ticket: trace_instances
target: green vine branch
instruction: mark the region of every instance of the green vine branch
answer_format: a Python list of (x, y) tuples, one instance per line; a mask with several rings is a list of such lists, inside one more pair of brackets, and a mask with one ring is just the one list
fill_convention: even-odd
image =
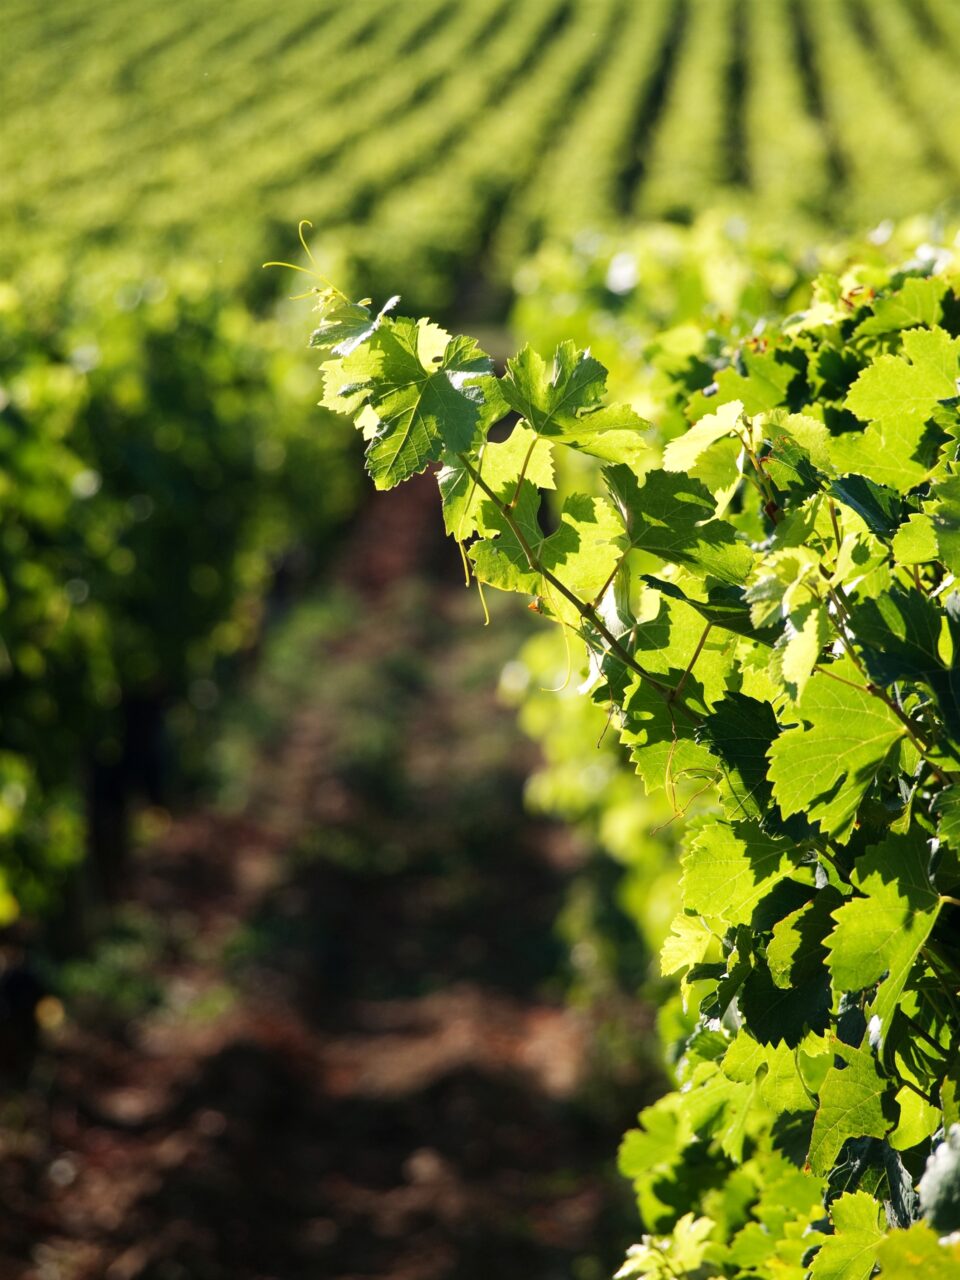
[[(516, 520), (512, 507), (500, 499), (463, 453), (458, 458), (476, 486), (484, 492), (494, 505), (520, 546), (531, 570), (537, 574), (574, 607), (582, 618), (602, 637), (611, 652), (624, 664), (664, 698), (668, 704), (673, 704), (677, 696), (676, 691), (649, 672), (627, 651), (598, 615), (595, 607), (581, 599), (547, 568), (538, 557)], [(699, 717), (682, 703), (677, 703), (678, 709), (693, 723), (699, 723)]]

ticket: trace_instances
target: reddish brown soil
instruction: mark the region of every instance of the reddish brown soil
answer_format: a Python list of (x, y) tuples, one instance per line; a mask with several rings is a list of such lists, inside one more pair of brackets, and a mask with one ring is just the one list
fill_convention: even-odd
[[(461, 693), (453, 714), (448, 691), (459, 671), (455, 627), (463, 606), (448, 572), (425, 592), (425, 613), (396, 611), (388, 584), (411, 565), (434, 561), (435, 491), (425, 484), (372, 506), (345, 549), (339, 573), (364, 593), (356, 633), (316, 655), (336, 683), (344, 662), (385, 661), (407, 647), (427, 646), (426, 677), (410, 696), (399, 791), (351, 774), (337, 759), (328, 703), (307, 698), (260, 761), (242, 813), (201, 810), (176, 819), (140, 853), (126, 897), (161, 927), (154, 973), (164, 1000), (125, 1019), (75, 1014), (47, 1038), (26, 1093), (11, 1095), (0, 1115), (0, 1278), (30, 1280), (404, 1280), (591, 1280), (610, 1273), (632, 1229), (628, 1195), (611, 1170), (617, 1135), (648, 1086), (629, 1075), (617, 1084), (623, 1100), (597, 1110), (591, 1019), (564, 1006), (557, 978), (564, 956), (552, 925), (583, 855), (569, 835), (523, 814), (521, 787), (532, 758), (486, 680)], [(328, 855), (346, 839), (386, 859), (357, 866)], [(465, 724), (476, 724), (475, 756), (465, 756)], [(247, 958), (237, 938), (260, 939)], [(480, 788), (473, 815), (462, 807)], [(645, 1013), (630, 1012), (642, 1032)]]

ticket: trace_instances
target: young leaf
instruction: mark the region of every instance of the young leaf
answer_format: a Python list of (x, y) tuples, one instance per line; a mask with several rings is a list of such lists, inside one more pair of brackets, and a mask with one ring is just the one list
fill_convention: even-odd
[(758, 1081), (760, 1101), (774, 1113), (786, 1111), (794, 1113), (813, 1110), (815, 1104), (804, 1084), (797, 1065), (795, 1050), (782, 1043), (777, 1045), (761, 1044), (750, 1037), (744, 1030), (735, 1036), (723, 1058), (722, 1071), (732, 1080), (744, 1083)]
[(801, 697), (822, 654), (830, 633), (829, 622), (826, 607), (818, 601), (812, 599), (797, 607), (788, 619), (784, 638), (778, 645), (776, 650), (784, 684), (795, 701)]
[[(647, 795), (664, 788), (671, 794), (677, 783), (687, 779), (709, 778), (715, 773), (716, 762), (709, 749), (696, 740), (694, 723), (682, 715), (645, 681), (632, 683), (625, 701), (621, 739), (630, 749), (630, 759), (643, 779)], [(698, 692), (698, 683), (688, 679), (685, 690), (688, 700)], [(674, 668), (666, 673), (668, 680), (677, 681), (682, 672)]]
[(930, 327), (937, 325), (942, 313), (941, 301), (948, 284), (941, 276), (924, 278), (912, 277), (906, 280), (902, 288), (893, 293), (878, 297), (874, 304), (872, 315), (860, 323), (854, 332), (855, 337), (889, 333), (919, 325)]
[(551, 368), (529, 344), (507, 362), (505, 374), (501, 382), (502, 393), (509, 406), (522, 416), (536, 433), (549, 436), (561, 434), (564, 427), (576, 428), (581, 412), (598, 407), (605, 387), (606, 369), (586, 352), (578, 350), (572, 342), (566, 341), (558, 345)]
[(740, 424), (743, 412), (742, 401), (732, 401), (720, 407), (716, 413), (706, 415), (683, 435), (669, 442), (664, 450), (663, 467), (667, 472), (689, 472), (700, 456), (710, 445), (736, 431)]
[(351, 302), (337, 295), (329, 297), (321, 308), (321, 320), (311, 336), (309, 346), (329, 350), (335, 355), (348, 356), (378, 329), (384, 316), (394, 308), (399, 301), (399, 295), (395, 295), (387, 301), (375, 317), (365, 304)]
[[(323, 366), (328, 390), (324, 403), (357, 408), (364, 402), (377, 420), (367, 451), (367, 468), (377, 488), (388, 489), (421, 470), (447, 450), (457, 452), (469, 449), (481, 423), (490, 421), (490, 412), (478, 379), (493, 372), (491, 362), (472, 338), (452, 338), (433, 327), (403, 318), (382, 323), (369, 339), (341, 361)], [(486, 390), (495, 397), (495, 385)]]
[(571, 422), (555, 422), (554, 429), (543, 433), (543, 438), (559, 443), (606, 462), (626, 464), (634, 473), (641, 474), (647, 468), (655, 455), (645, 436), (651, 429), (651, 424), (642, 418), (628, 405), (618, 404), (599, 408), (582, 414)]
[(949, 1239), (941, 1243), (935, 1231), (925, 1222), (918, 1222), (906, 1229), (890, 1232), (878, 1246), (877, 1255), (882, 1277), (892, 1279), (908, 1276), (910, 1280), (960, 1280), (960, 1243)]
[(936, 532), (932, 518), (925, 514), (912, 514), (897, 531), (893, 539), (892, 548), (894, 556), (898, 563), (909, 565), (928, 563), (937, 560), (940, 554)]
[[(522, 475), (538, 488), (555, 488), (554, 473), (550, 443), (519, 423), (506, 441), (483, 444), (474, 467), (492, 491), (508, 503), (512, 501)], [(447, 533), (461, 541), (468, 541), (476, 532), (491, 533), (495, 530), (479, 529), (480, 509), (487, 498), (461, 459), (452, 454), (437, 476), (442, 501), (443, 517)]]
[(903, 334), (903, 356), (883, 355), (862, 371), (847, 397), (846, 406), (870, 425), (861, 435), (847, 434), (834, 441), (831, 452), (838, 469), (852, 471), (905, 493), (928, 477), (935, 459), (935, 445), (925, 440), (925, 425), (939, 401), (955, 396), (960, 343), (941, 329), (911, 329)]
[(578, 609), (549, 583), (539, 570), (531, 567), (526, 547), (532, 551), (539, 566), (549, 571), (582, 601), (591, 602), (605, 585), (622, 555), (620, 528), (615, 512), (605, 500), (575, 493), (565, 500), (558, 529), (549, 536), (544, 535), (537, 520), (541, 494), (529, 480), (524, 480), (511, 515), (523, 541), (499, 508), (488, 499), (481, 505), (479, 523), (491, 535), (471, 546), (470, 553), (478, 579), (498, 589), (542, 596), (545, 612), (579, 627), (582, 618)]
[[(956, 381), (960, 356), (960, 338), (953, 338), (943, 329), (933, 328), (928, 330), (911, 330), (904, 333), (902, 343), (903, 355), (882, 355), (862, 371), (847, 396), (846, 404), (862, 421), (877, 422), (915, 431), (922, 426), (939, 401), (951, 398), (957, 394)], [(898, 465), (905, 459), (895, 456), (889, 460)]]

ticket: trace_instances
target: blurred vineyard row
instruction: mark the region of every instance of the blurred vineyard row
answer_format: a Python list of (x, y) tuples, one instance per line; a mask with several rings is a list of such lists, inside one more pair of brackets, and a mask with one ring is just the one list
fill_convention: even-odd
[(119, 0), (84, 10), (65, 0), (38, 5), (18, 0), (6, 9), (3, 80), (6, 164), (17, 175), (0, 193), (0, 238), (6, 267), (42, 251), (134, 245), (152, 259), (197, 250), (230, 282), (250, 277), (252, 265), (281, 252), (297, 217), (310, 218), (332, 261), (349, 261), (361, 292), (388, 287), (432, 312), (474, 300), (476, 280), (506, 284), (520, 257), (545, 237), (640, 218), (687, 219), (722, 200), (748, 200), (755, 219), (799, 216), (854, 230), (879, 218), (930, 210), (956, 193), (960, 172), (960, 15), (951, 0), (540, 0), (407, 3), (376, 0), (353, 6), (298, 0), (272, 7), (256, 0), (200, 9), (181, 0), (132, 8)]
[(310, 361), (293, 356), (281, 320), (256, 320), (202, 270), (173, 269), (157, 275), (142, 261), (121, 261), (72, 280), (59, 271), (25, 273), (0, 288), (0, 363), (3, 369), (0, 438), (2, 629), (0, 647), (0, 840), (3, 848), (0, 920), (66, 907), (75, 924), (84, 917), (82, 902), (60, 903), (59, 892), (88, 843), (93, 853), (83, 894), (91, 903), (111, 899), (123, 865), (128, 798), (137, 792), (158, 803), (171, 749), (167, 713), (176, 708), (187, 740), (195, 718), (216, 703), (221, 676), (258, 637), (272, 594), (300, 556), (306, 570), (355, 502), (343, 431), (333, 419), (325, 431), (309, 408)]

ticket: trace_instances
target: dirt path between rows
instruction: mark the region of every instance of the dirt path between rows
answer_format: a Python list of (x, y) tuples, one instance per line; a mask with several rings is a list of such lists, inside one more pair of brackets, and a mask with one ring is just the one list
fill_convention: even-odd
[[(565, 951), (554, 924), (585, 853), (564, 830), (524, 815), (521, 786), (534, 756), (494, 697), (496, 666), (516, 647), (516, 621), (482, 632), (447, 549), (434, 542), (436, 489), (428, 482), (371, 505), (343, 550), (330, 590), (346, 592), (347, 632), (329, 628), (297, 653), (306, 674), (288, 690), (281, 720), (260, 740), (241, 805), (203, 808), (171, 820), (140, 853), (127, 891), (128, 906), (152, 938), (147, 976), (160, 995), (124, 1018), (74, 1011), (41, 1052), (28, 1092), (8, 1100), (0, 1114), (0, 1277), (33, 1280), (484, 1280), (599, 1280), (615, 1266), (632, 1229), (628, 1193), (612, 1172), (617, 1136), (649, 1086), (636, 1076), (597, 1082), (592, 1016), (566, 1008), (562, 998)], [(429, 584), (395, 586), (414, 565), (434, 570)], [(641, 1035), (647, 1014), (630, 1009)], [(597, 1107), (597, 1090), (617, 1091)]]

